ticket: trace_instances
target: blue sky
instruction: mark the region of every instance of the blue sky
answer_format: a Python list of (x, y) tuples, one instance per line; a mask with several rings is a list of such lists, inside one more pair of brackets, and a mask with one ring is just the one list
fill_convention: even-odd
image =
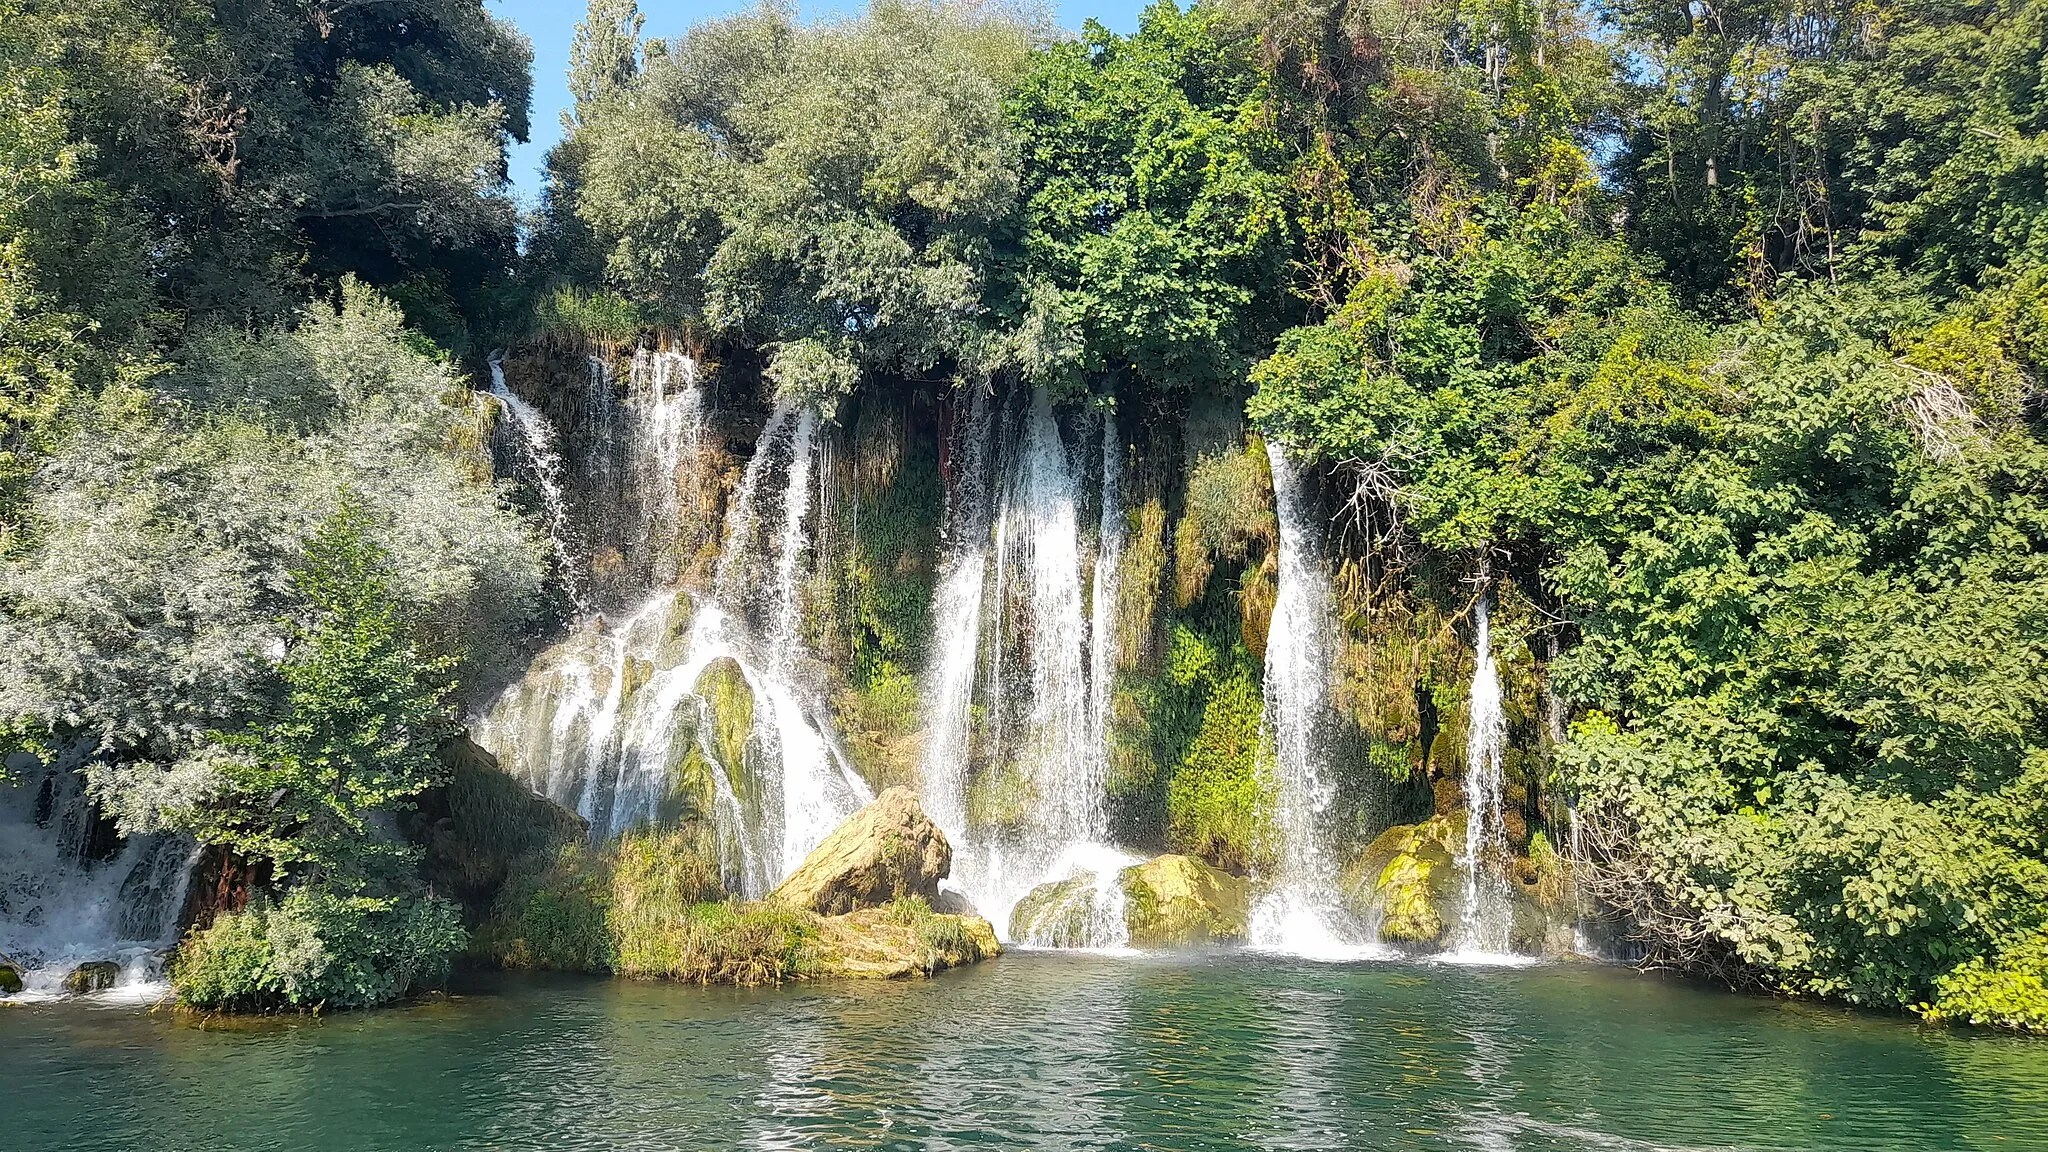
[[(569, 48), (574, 29), (585, 13), (585, 5), (577, 0), (485, 0), (490, 12), (517, 25), (534, 43), (534, 74), (531, 143), (513, 148), (512, 177), (519, 197), (530, 206), (535, 201), (540, 184), (539, 170), (546, 152), (560, 136), (560, 113), (571, 102), (565, 82)], [(640, 0), (646, 17), (645, 35), (664, 38), (679, 35), (698, 21), (754, 7), (754, 0)], [(1062, 0), (1055, 7), (1061, 26), (1076, 29), (1091, 16), (1117, 32), (1135, 31), (1141, 0)], [(862, 8), (861, 3), (821, 3), (811, 0), (800, 5), (806, 19)]]

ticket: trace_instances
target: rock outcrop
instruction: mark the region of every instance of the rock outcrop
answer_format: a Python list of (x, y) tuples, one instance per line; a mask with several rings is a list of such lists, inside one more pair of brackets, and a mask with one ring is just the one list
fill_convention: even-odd
[(1447, 945), (1454, 937), (1462, 907), (1463, 877), (1454, 856), (1463, 836), (1462, 825), (1443, 815), (1415, 825), (1398, 825), (1382, 832), (1344, 874), (1344, 888), (1353, 912), (1364, 921), (1378, 925), (1378, 939), (1392, 946), (1431, 952)]
[[(1463, 927), (1465, 875), (1458, 861), (1465, 833), (1462, 810), (1418, 823), (1387, 828), (1346, 870), (1342, 883), (1351, 912), (1377, 927), (1378, 938), (1388, 945), (1417, 952), (1437, 952), (1455, 947)], [(1532, 838), (1530, 855), (1515, 857), (1509, 879), (1510, 947), (1517, 952), (1535, 955), (1567, 955), (1574, 949), (1574, 924), (1580, 913), (1566, 865), (1541, 836)]]
[(120, 965), (112, 961), (92, 961), (77, 966), (64, 978), (63, 987), (69, 993), (80, 994), (104, 990), (114, 986), (120, 976)]
[(887, 908), (870, 908), (821, 920), (816, 944), (814, 976), (826, 978), (903, 978), (924, 975), (994, 957), (1002, 951), (992, 924), (979, 917), (934, 913), (912, 900)]
[(911, 791), (900, 787), (889, 789), (845, 822), (812, 851), (799, 868), (769, 895), (769, 899), (830, 917), (887, 905), (904, 897), (919, 896), (928, 903), (939, 898), (939, 881), (948, 875), (953, 852), (942, 831), (925, 815)]

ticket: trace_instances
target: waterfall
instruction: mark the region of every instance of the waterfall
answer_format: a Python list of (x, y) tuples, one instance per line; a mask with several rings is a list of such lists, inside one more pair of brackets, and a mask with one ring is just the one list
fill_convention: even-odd
[[(921, 763), (926, 807), (955, 844), (954, 882), (1005, 935), (1016, 901), (1040, 883), (1089, 873), (1108, 886), (1129, 858), (1105, 845), (1105, 744), (1115, 623), (1115, 571), (1122, 546), (1121, 451), (1113, 421), (1105, 421), (1102, 528), (1090, 598), (1085, 598), (1079, 484), (1048, 393), (1038, 390), (1003, 414), (1001, 433), (992, 435), (990, 407), (977, 396), (962, 434), (961, 471), (944, 517), (945, 550), (932, 611), (936, 644), (926, 671), (927, 741)], [(1125, 939), (1122, 912), (1108, 907), (1121, 896), (1104, 888), (1099, 930), (1090, 929), (1089, 944), (1114, 945)], [(1000, 482), (992, 498), (984, 479), (991, 445), (1002, 444)]]
[[(678, 788), (691, 787), (716, 835), (724, 881), (743, 895), (757, 898), (788, 874), (831, 830), (874, 796), (835, 740), (825, 702), (805, 684), (800, 592), (811, 552), (812, 488), (821, 446), (817, 411), (782, 404), (770, 414), (734, 499), (711, 595), (700, 597), (667, 583), (616, 622), (594, 615), (541, 657), (472, 722), (476, 738), (543, 794), (578, 811), (600, 838), (671, 817)], [(702, 438), (702, 396), (691, 360), (671, 354), (636, 355), (633, 436), (593, 440), (625, 455), (655, 572), (675, 576), (676, 539), (691, 526), (681, 494)], [(736, 676), (753, 708), (742, 749), (720, 740), (714, 700), (722, 668)], [(678, 771), (694, 757), (708, 770), (708, 798)], [(612, 465), (585, 465), (590, 475), (605, 475)]]
[(1330, 577), (1320, 544), (1321, 526), (1302, 490), (1301, 478), (1276, 439), (1266, 441), (1279, 525), (1277, 595), (1266, 642), (1264, 722), (1271, 748), (1275, 830), (1278, 839), (1277, 868), (1271, 887), (1255, 908), (1251, 936), (1255, 945), (1311, 955), (1338, 954), (1348, 949), (1334, 863), (1325, 827), (1336, 790), (1329, 777), (1330, 677), (1333, 661)]
[(817, 447), (816, 412), (807, 408), (799, 415), (791, 440), (789, 473), (784, 495), (783, 523), (778, 546), (773, 615), (770, 636), (771, 658), (781, 670), (801, 644), (800, 631), (801, 600), (798, 587), (801, 565), (808, 541), (803, 526), (810, 507), (810, 479)]
[(1082, 608), (1080, 540), (1077, 519), (1078, 501), (1070, 461), (1045, 390), (1033, 394), (1020, 455), (1020, 466), (1003, 515), (1021, 529), (1010, 541), (1015, 550), (1003, 563), (1022, 569), (1027, 606), (1023, 623), (1031, 705), (1023, 755), (1038, 803), (1032, 815), (1041, 849), (1100, 839), (1105, 827), (1100, 763), (1089, 744), (1089, 690), (1083, 660), (1087, 630)]
[(634, 409), (633, 432), (627, 448), (627, 472), (637, 478), (636, 494), (640, 520), (635, 546), (635, 566), (649, 587), (669, 586), (677, 581), (686, 528), (701, 510), (682, 496), (686, 485), (695, 491), (687, 470), (697, 462), (702, 437), (704, 403), (695, 360), (682, 352), (639, 349), (632, 360), (628, 403)]
[(1506, 725), (1499, 679), (1491, 650), (1489, 601), (1482, 595), (1475, 607), (1476, 644), (1475, 669), (1470, 691), (1467, 752), (1463, 788), (1467, 812), (1464, 851), (1459, 862), (1466, 876), (1462, 921), (1457, 952), (1469, 955), (1505, 955), (1509, 952), (1510, 904), (1504, 869), (1509, 854), (1503, 807)]
[(488, 360), (490, 392), (508, 416), (515, 434), (511, 441), (524, 473), (542, 500), (541, 517), (559, 579), (578, 613), (588, 610), (571, 541), (570, 519), (562, 460), (557, 449), (557, 435), (546, 417), (511, 391), (504, 377), (502, 354), (493, 354)]
[(933, 605), (934, 650), (926, 676), (926, 740), (921, 759), (922, 801), (929, 815), (945, 832), (959, 857), (969, 856), (967, 793), (972, 736), (972, 711), (976, 664), (980, 647), (984, 590), (988, 565), (991, 511), (985, 473), (990, 435), (990, 420), (986, 398), (978, 392), (972, 399), (959, 453), (958, 480), (950, 493), (942, 524), (944, 548)]
[(1102, 418), (1100, 506), (1097, 553), (1091, 591), (1090, 647), (1089, 660), (1090, 718), (1089, 746), (1101, 762), (1099, 778), (1106, 781), (1113, 702), (1116, 653), (1117, 603), (1120, 592), (1119, 575), (1126, 524), (1121, 488), (1123, 458), (1114, 411), (1104, 411)]
[(999, 815), (1005, 826), (979, 838), (960, 872), (963, 884), (1002, 932), (1018, 899), (1039, 883), (1071, 874), (1055, 871), (1070, 848), (1099, 841), (1105, 830), (1102, 760), (1090, 740), (1090, 699), (1087, 669), (1088, 626), (1083, 606), (1077, 483), (1047, 392), (1037, 388), (1031, 396), (1010, 452), (995, 532), (996, 594), (990, 608), (996, 640), (987, 686), (988, 722), (996, 752), (984, 787), (1016, 807)]
[(14, 756), (7, 761), (8, 782), (0, 784), (0, 956), (23, 968), (26, 996), (58, 995), (70, 970), (85, 962), (110, 961), (120, 965), (114, 995), (146, 999), (162, 995), (161, 955), (174, 942), (197, 849), (188, 837), (160, 834), (119, 839), (87, 798), (81, 775), (69, 766), (49, 770), (30, 756)]

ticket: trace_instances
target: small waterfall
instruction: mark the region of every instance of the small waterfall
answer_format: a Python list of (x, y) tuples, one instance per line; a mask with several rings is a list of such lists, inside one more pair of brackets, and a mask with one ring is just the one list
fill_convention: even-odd
[[(749, 897), (764, 895), (838, 824), (874, 797), (831, 734), (828, 707), (804, 685), (800, 594), (811, 550), (808, 525), (820, 443), (817, 412), (779, 405), (766, 422), (733, 503), (711, 596), (699, 598), (668, 584), (614, 624), (596, 615), (540, 659), (472, 723), (478, 739), (541, 792), (580, 812), (600, 838), (668, 817), (682, 766), (694, 756), (709, 768), (709, 809), (727, 885)], [(702, 437), (702, 395), (687, 356), (650, 354), (635, 357), (635, 435), (619, 445), (636, 475), (650, 558), (675, 557), (675, 541), (691, 520), (681, 494)], [(708, 678), (724, 668), (737, 675), (753, 705), (743, 749), (722, 748)]]
[(1011, 541), (1017, 551), (1003, 561), (1022, 570), (1027, 598), (1025, 648), (1031, 705), (1024, 755), (1038, 803), (1033, 815), (1042, 848), (1098, 840), (1105, 829), (1100, 765), (1089, 744), (1089, 687), (1083, 660), (1088, 632), (1082, 609), (1080, 540), (1077, 522), (1078, 499), (1070, 462), (1046, 392), (1039, 388), (1032, 397), (1016, 483), (1012, 487), (1004, 516), (1022, 528)]
[(1464, 954), (1503, 955), (1509, 953), (1510, 907), (1505, 870), (1509, 854), (1503, 807), (1504, 780), (1503, 761), (1507, 729), (1498, 674), (1491, 650), (1489, 601), (1482, 595), (1475, 607), (1476, 645), (1475, 670), (1470, 692), (1466, 767), (1463, 784), (1467, 815), (1464, 851), (1460, 864), (1466, 875), (1462, 922), (1457, 951)]
[(635, 548), (635, 566), (649, 587), (672, 586), (677, 580), (685, 534), (702, 512), (683, 492), (696, 490), (688, 470), (697, 463), (702, 436), (705, 405), (694, 359), (682, 352), (639, 349), (632, 360), (628, 403), (634, 409), (633, 434), (627, 448), (627, 472), (637, 478), (636, 491), (640, 522)]
[(1123, 458), (1114, 411), (1102, 413), (1100, 509), (1097, 552), (1091, 591), (1089, 674), (1090, 702), (1089, 746), (1102, 763), (1098, 776), (1106, 782), (1114, 691), (1119, 576), (1126, 525), (1121, 489)]
[[(976, 397), (962, 435), (961, 472), (945, 516), (945, 552), (933, 608), (936, 645), (926, 672), (928, 733), (922, 764), (926, 806), (955, 845), (954, 880), (1004, 934), (1016, 901), (1042, 882), (1067, 879), (1103, 860), (1127, 858), (1105, 844), (1105, 745), (1114, 636), (1115, 572), (1122, 545), (1121, 452), (1113, 422), (1104, 428), (1103, 525), (1090, 599), (1085, 598), (1078, 481), (1048, 394), (1037, 390), (1003, 412), (1000, 434), (992, 435), (990, 406)], [(1105, 913), (1093, 945), (1116, 944), (1124, 939), (1121, 912)], [(1000, 483), (992, 496), (983, 479), (991, 445), (1002, 444)]]
[(958, 458), (958, 480), (950, 494), (942, 526), (945, 551), (934, 596), (932, 633), (936, 642), (926, 677), (926, 741), (921, 758), (922, 798), (926, 810), (947, 835), (958, 856), (969, 856), (967, 795), (972, 737), (972, 708), (990, 544), (990, 503), (985, 473), (991, 429), (986, 397), (977, 392), (971, 401)]
[(995, 641), (985, 693), (993, 756), (991, 787), (1014, 805), (1005, 826), (978, 837), (960, 874), (982, 910), (1004, 931), (1015, 902), (1038, 883), (1067, 876), (1054, 870), (1073, 846), (1100, 842), (1105, 830), (1102, 757), (1091, 741), (1087, 619), (1083, 607), (1077, 483), (1047, 392), (1039, 388), (1032, 393), (1010, 452), (995, 531), (996, 594), (990, 606)]
[(504, 377), (502, 354), (494, 354), (489, 358), (490, 392), (510, 419), (514, 435), (510, 438), (521, 467), (542, 500), (542, 525), (548, 538), (555, 567), (568, 597), (579, 613), (588, 609), (571, 538), (570, 520), (563, 465), (557, 446), (557, 435), (546, 417), (511, 391)]
[(1302, 490), (1301, 478), (1277, 440), (1266, 441), (1279, 524), (1277, 597), (1268, 632), (1264, 681), (1266, 727), (1271, 745), (1279, 865), (1272, 886), (1255, 907), (1251, 936), (1255, 945), (1311, 955), (1340, 953), (1355, 946), (1345, 941), (1345, 920), (1337, 892), (1335, 864), (1327, 844), (1326, 822), (1336, 793), (1328, 774), (1331, 674), (1333, 659), (1330, 577), (1320, 544), (1321, 526)]
[(811, 503), (811, 476), (818, 445), (816, 412), (808, 407), (798, 417), (791, 439), (789, 472), (783, 499), (783, 523), (778, 544), (770, 641), (771, 657), (778, 669), (787, 670), (788, 662), (801, 645), (800, 628), (801, 600), (798, 587), (808, 540), (804, 527)]
[(0, 955), (25, 969), (24, 994), (33, 998), (60, 994), (64, 977), (82, 962), (112, 961), (122, 969), (112, 994), (145, 1000), (162, 994), (161, 956), (174, 941), (197, 849), (189, 838), (164, 834), (119, 839), (88, 801), (81, 776), (69, 766), (48, 770), (30, 756), (15, 756), (7, 762), (11, 782), (0, 785)]

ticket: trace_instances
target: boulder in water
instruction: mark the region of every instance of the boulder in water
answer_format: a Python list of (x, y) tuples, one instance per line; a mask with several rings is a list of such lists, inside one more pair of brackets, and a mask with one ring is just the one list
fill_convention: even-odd
[(1353, 911), (1363, 919), (1378, 924), (1378, 937), (1389, 945), (1431, 949), (1447, 944), (1462, 912), (1463, 878), (1454, 857), (1463, 831), (1448, 817), (1438, 816), (1419, 824), (1394, 826), (1383, 831), (1345, 873), (1344, 886)]
[(828, 916), (838, 916), (864, 908), (877, 908), (907, 896), (919, 896), (928, 902), (939, 897), (938, 882), (949, 874), (952, 850), (942, 831), (928, 818), (909, 789), (890, 788), (840, 826), (809, 854), (802, 865), (770, 895), (770, 899)]
[(10, 961), (0, 960), (0, 995), (12, 995), (20, 993), (24, 988), (23, 970)]
[[(1250, 881), (1231, 875), (1191, 855), (1167, 854), (1121, 869), (1107, 889), (1093, 872), (1038, 886), (1019, 901), (1012, 914), (1012, 937), (1050, 947), (1099, 947), (1123, 944), (1142, 949), (1170, 949), (1243, 941), (1249, 933)], [(1122, 923), (1114, 919), (1120, 897)]]
[(815, 957), (815, 975), (823, 977), (898, 979), (934, 973), (996, 956), (1002, 951), (991, 923), (979, 917), (936, 913), (922, 900), (909, 899), (881, 908), (869, 908), (820, 920)]
[(104, 990), (114, 987), (120, 974), (120, 965), (112, 961), (93, 961), (79, 965), (64, 978), (63, 987), (68, 992), (80, 994)]
[(1125, 916), (1132, 948), (1157, 949), (1240, 942), (1248, 936), (1251, 895), (1250, 881), (1224, 872), (1193, 856), (1166, 854), (1123, 870), (1119, 878), (1125, 897)]

